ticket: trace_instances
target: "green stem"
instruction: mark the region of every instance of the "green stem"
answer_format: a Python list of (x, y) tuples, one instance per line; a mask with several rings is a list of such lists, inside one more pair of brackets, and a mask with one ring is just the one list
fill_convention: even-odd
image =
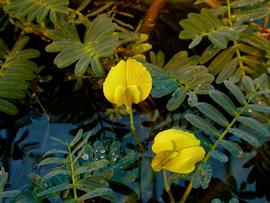
[(185, 202), (189, 195), (192, 189), (192, 182), (191, 180), (187, 188), (186, 189), (184, 194), (181, 199), (179, 203), (185, 203)]
[(129, 113), (130, 119), (130, 127), (136, 141), (138, 145), (140, 153), (141, 152), (145, 151), (144, 150), (144, 148), (140, 140), (135, 128), (134, 123), (133, 112), (131, 107), (129, 108), (127, 108), (127, 112)]
[(91, 21), (79, 11), (71, 8), (69, 8), (70, 13), (74, 13), (78, 15), (79, 17), (79, 18), (83, 19), (84, 22), (82, 23), (85, 24), (87, 27), (89, 25)]
[[(242, 60), (240, 52), (237, 41), (235, 40), (236, 41), (232, 41), (234, 42), (234, 46), (236, 49), (236, 55), (239, 63), (239, 67), (243, 70), (244, 69), (244, 65)], [(227, 11), (229, 22), (229, 26), (231, 27), (233, 26), (231, 14), (231, 5), (230, 0), (227, 0)]]
[[(223, 140), (225, 136), (228, 132), (228, 131), (234, 124), (242, 113), (247, 107), (248, 105), (251, 101), (255, 95), (255, 94), (251, 96), (250, 96), (248, 100), (236, 115), (232, 121), (230, 123), (219, 137), (216, 142), (212, 146), (206, 155), (197, 169), (198, 170), (200, 170), (202, 166), (202, 163), (205, 163), (211, 156), (211, 152), (215, 150), (219, 145), (222, 140)], [(191, 180), (182, 198), (179, 203), (185, 203), (185, 202), (189, 195), (192, 189), (192, 182)]]
[(76, 187), (76, 173), (74, 169), (73, 158), (73, 157), (70, 146), (68, 144), (67, 148), (68, 146), (69, 154), (69, 158), (71, 170), (72, 178), (72, 184), (73, 190), (74, 200), (78, 200), (77, 192)]
[(166, 170), (163, 170), (164, 184), (165, 189), (168, 194), (170, 199), (170, 203), (175, 203), (175, 201), (171, 192), (170, 189), (167, 178)]

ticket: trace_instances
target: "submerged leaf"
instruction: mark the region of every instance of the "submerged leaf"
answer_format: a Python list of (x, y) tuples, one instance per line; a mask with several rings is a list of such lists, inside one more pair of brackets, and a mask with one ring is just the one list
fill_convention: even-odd
[(81, 201), (88, 199), (89, 199), (100, 196), (109, 195), (110, 195), (110, 200), (114, 200), (116, 198), (111, 196), (113, 195), (114, 197), (113, 192), (110, 188), (98, 188), (91, 191), (92, 192), (87, 192), (87, 193), (81, 196), (80, 196), (78, 200)]
[(56, 186), (52, 186), (49, 188), (43, 191), (38, 193), (37, 196), (40, 197), (50, 194), (51, 194), (62, 191), (69, 189), (73, 188), (72, 187), (72, 184), (68, 184), (64, 183), (65, 184), (61, 184)]
[(16, 106), (12, 103), (6, 100), (0, 98), (0, 111), (1, 111), (8, 114), (13, 115), (17, 114), (18, 112), (18, 110)]

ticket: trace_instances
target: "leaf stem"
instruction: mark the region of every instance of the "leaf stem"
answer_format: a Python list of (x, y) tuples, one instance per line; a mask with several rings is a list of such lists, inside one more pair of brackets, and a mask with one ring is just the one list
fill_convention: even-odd
[[(200, 170), (202, 166), (202, 163), (205, 163), (211, 156), (211, 152), (215, 150), (219, 145), (220, 143), (224, 138), (227, 135), (228, 131), (234, 124), (242, 113), (247, 107), (248, 105), (256, 94), (254, 94), (250, 96), (248, 100), (235, 116), (234, 118), (226, 128), (216, 141), (212, 146), (206, 155), (197, 169), (198, 170)], [(189, 195), (192, 189), (192, 180), (191, 180), (186, 190), (179, 203), (185, 203), (185, 202)]]
[(130, 127), (136, 141), (138, 145), (140, 153), (141, 152), (145, 151), (144, 150), (144, 148), (140, 140), (135, 128), (134, 123), (133, 112), (131, 107), (129, 108), (127, 108), (127, 112), (129, 113), (130, 119)]
[[(234, 42), (234, 46), (236, 49), (236, 54), (239, 64), (240, 69), (244, 70), (244, 66), (241, 56), (237, 41), (236, 40), (232, 41)], [(230, 0), (227, 0), (227, 11), (229, 22), (229, 26), (231, 27), (233, 26), (231, 12), (231, 5)]]
[(175, 201), (171, 192), (170, 189), (167, 178), (166, 170), (163, 170), (164, 185), (165, 189), (168, 194), (170, 199), (170, 203), (175, 203)]
[(188, 187), (186, 189), (184, 194), (181, 199), (179, 203), (185, 203), (185, 202), (189, 195), (192, 189), (192, 181), (190, 181)]
[(76, 187), (76, 173), (74, 168), (73, 159), (73, 155), (71, 151), (71, 149), (69, 145), (67, 145), (69, 153), (69, 158), (71, 171), (72, 179), (72, 184), (73, 190), (74, 200), (78, 200), (78, 197)]
[(69, 8), (70, 13), (72, 13), (72, 12), (78, 15), (78, 17), (82, 19), (83, 20), (82, 23), (87, 26), (89, 25), (91, 21), (79, 11), (71, 8)]

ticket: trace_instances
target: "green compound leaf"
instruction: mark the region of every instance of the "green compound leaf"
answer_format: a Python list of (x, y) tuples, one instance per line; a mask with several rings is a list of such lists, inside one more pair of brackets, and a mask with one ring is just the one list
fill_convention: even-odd
[(95, 170), (99, 169), (107, 165), (108, 165), (109, 161), (104, 159), (103, 160), (95, 161), (96, 162), (91, 162), (87, 164), (85, 164), (82, 166), (78, 168), (77, 169), (76, 174), (90, 173)]
[(51, 194), (63, 191), (69, 189), (73, 188), (72, 187), (72, 184), (68, 184), (64, 183), (56, 186), (53, 186), (49, 188), (48, 189), (38, 193), (37, 196), (40, 197), (50, 194)]
[(185, 117), (190, 123), (206, 133), (207, 134), (208, 134), (214, 137), (218, 138), (220, 134), (219, 133), (217, 129), (214, 129), (216, 128), (205, 120), (196, 115), (192, 114), (186, 114)]
[(256, 90), (255, 85), (253, 81), (250, 77), (246, 76), (245, 75), (242, 79), (242, 83), (245, 89), (250, 93), (252, 93), (256, 92)]
[(70, 175), (71, 173), (69, 170), (61, 168), (54, 168), (53, 170), (48, 173), (44, 176), (42, 177), (41, 182), (47, 181), (49, 179), (54, 177), (58, 175)]
[(256, 5), (255, 4), (264, 2), (266, 0), (237, 0), (239, 1), (235, 1), (231, 3), (231, 7), (234, 8), (239, 8), (252, 5)]
[(87, 192), (87, 193), (81, 196), (80, 195), (79, 201), (83, 201), (84, 200), (93, 198), (99, 196), (103, 196), (107, 197), (105, 196), (110, 195), (110, 200), (114, 200), (115, 198), (112, 190), (108, 188), (98, 188), (91, 191), (92, 192)]
[(153, 86), (151, 94), (154, 98), (159, 98), (172, 93), (172, 97), (168, 102), (166, 106), (169, 111), (173, 111), (177, 109), (184, 101), (188, 97), (188, 104), (193, 107), (197, 102), (197, 94), (208, 94), (209, 90), (213, 89), (211, 84), (214, 80), (214, 76), (208, 73), (208, 69), (202, 65), (197, 65), (200, 57), (196, 56), (188, 57), (188, 53), (185, 51), (180, 51), (172, 57), (170, 61), (162, 68), (156, 66), (148, 63), (144, 63), (151, 73), (153, 81)]
[(217, 90), (211, 90), (209, 94), (212, 99), (217, 103), (232, 116), (235, 116), (237, 113), (237, 109), (236, 107), (229, 97), (223, 93)]
[(235, 54), (235, 50), (234, 47), (230, 47), (220, 53), (214, 60), (212, 60), (208, 68), (209, 68), (209, 72), (210, 72), (215, 75), (219, 73), (225, 65), (226, 67), (228, 63), (229, 64), (232, 59), (233, 55)]
[(40, 1), (32, 0), (12, 0), (8, 5), (4, 7), (4, 10), (11, 16), (20, 19), (26, 18), (28, 22), (32, 22), (35, 18), (36, 19), (38, 23), (42, 23), (49, 14), (50, 18), (51, 22), (56, 23), (56, 20), (55, 15), (61, 13), (67, 15), (69, 11), (68, 8), (69, 1), (67, 0), (38, 0)]
[(212, 42), (214, 46), (221, 49), (225, 49), (227, 46), (228, 41), (233, 41), (238, 39), (239, 35), (238, 31), (230, 27), (226, 26), (224, 26), (222, 22), (213, 13), (207, 9), (202, 9), (200, 14), (198, 14), (192, 13), (188, 14), (188, 18), (181, 21), (180, 20), (180, 25), (182, 26), (184, 30), (180, 32), (179, 38), (182, 39), (191, 39), (193, 40), (189, 46), (189, 48), (192, 48), (198, 45), (201, 41), (204, 36), (208, 36), (208, 39)]
[(38, 165), (41, 166), (51, 164), (62, 164), (68, 161), (67, 160), (67, 159), (64, 158), (50, 157), (51, 158), (47, 158), (41, 161)]
[(244, 152), (243, 151), (240, 146), (236, 143), (231, 141), (226, 140), (222, 140), (220, 143), (220, 145), (226, 149), (228, 151), (234, 156), (238, 158), (241, 158), (242, 157)]
[(260, 133), (266, 137), (270, 137), (270, 133), (269, 131), (263, 124), (256, 120), (252, 118), (243, 116), (239, 116), (239, 118), (237, 120), (243, 124), (255, 130)]
[(83, 131), (81, 128), (77, 133), (74, 138), (70, 143), (70, 145), (69, 143), (70, 147), (72, 147), (78, 143), (79, 142), (83, 135)]
[(210, 182), (213, 174), (213, 170), (211, 165), (207, 162), (201, 164), (201, 169), (196, 171), (196, 172), (192, 178), (193, 188), (199, 188), (200, 186), (204, 189), (208, 188)]
[(264, 17), (270, 14), (270, 9), (266, 7), (262, 7), (260, 8), (255, 8), (247, 10), (244, 10), (235, 15), (237, 22), (242, 22), (240, 23), (247, 22), (251, 22), (262, 19)]
[(199, 60), (200, 64), (203, 64), (207, 62), (213, 58), (214, 56), (218, 54), (218, 53), (221, 49), (218, 48), (212, 44), (206, 48), (202, 54)]
[(60, 68), (64, 68), (76, 62), (75, 69), (75, 75), (79, 77), (83, 76), (90, 65), (91, 65), (93, 71), (96, 76), (101, 77), (105, 76), (105, 71), (104, 71), (100, 62), (100, 58), (105, 57), (111, 56), (118, 45), (118, 37), (113, 34), (117, 26), (112, 22), (110, 18), (103, 14), (98, 16), (88, 27), (85, 33), (83, 42), (81, 42), (76, 29), (74, 25), (64, 24), (60, 25), (60, 30), (49, 31), (48, 34), (54, 41), (54, 42), (46, 47), (46, 51), (51, 52), (61, 52), (55, 57), (54, 63)]
[(177, 109), (184, 101), (187, 95), (187, 92), (180, 87), (172, 94), (172, 95), (171, 99), (168, 101), (167, 106), (166, 106), (169, 111), (173, 111)]
[(11, 115), (14, 115), (18, 113), (18, 110), (14, 104), (9, 100), (22, 100), (26, 95), (25, 93), (30, 85), (30, 81), (34, 78), (38, 68), (36, 64), (28, 59), (30, 59), (39, 56), (39, 51), (32, 49), (23, 49), (26, 44), (28, 43), (29, 39), (28, 37), (22, 37), (18, 39), (18, 40), (10, 51), (8, 50), (6, 46), (2, 40), (0, 40), (0, 60), (3, 59), (0, 70), (0, 111), (4, 112)]
[(224, 83), (227, 89), (231, 92), (241, 105), (244, 105), (246, 102), (245, 96), (244, 95), (240, 88), (232, 82), (230, 81), (224, 81)]
[(212, 152), (211, 150), (211, 157), (223, 163), (226, 163), (228, 161), (228, 157), (223, 153), (222, 152), (217, 150), (213, 150)]
[(248, 112), (249, 110), (259, 112), (266, 113), (270, 114), (270, 106), (267, 106), (255, 104), (249, 104), (247, 108), (248, 108)]
[(223, 202), (219, 199), (217, 198), (213, 198), (215, 199), (212, 199), (211, 203), (221, 203)]
[(221, 125), (221, 126), (225, 127), (230, 124), (229, 123), (227, 119), (222, 115), (222, 113), (213, 106), (210, 104), (202, 102), (198, 102), (196, 106), (199, 110), (209, 118), (215, 122)]
[(240, 37), (239, 39), (240, 41), (245, 43), (246, 44), (259, 49), (261, 50), (268, 51), (270, 50), (270, 42), (267, 40), (263, 38), (259, 37), (254, 33), (245, 32), (241, 32), (243, 33), (240, 33)]
[(68, 153), (64, 150), (56, 149), (51, 149), (47, 151), (43, 156), (43, 158), (49, 155), (54, 154), (66, 154)]
[(252, 145), (256, 147), (260, 146), (259, 145), (259, 143), (256, 137), (253, 135), (243, 130), (236, 128), (230, 128), (232, 129), (227, 130), (231, 133), (242, 139), (246, 141)]
[(0, 98), (0, 111), (1, 111), (8, 114), (13, 115), (17, 114), (18, 112), (18, 110), (16, 106), (12, 103), (6, 100)]
[(14, 190), (10, 191), (0, 192), (0, 200), (4, 199), (5, 198), (13, 198), (19, 194), (21, 192), (18, 190)]
[(239, 59), (235, 58), (233, 59), (228, 63), (224, 67), (221, 71), (216, 79), (216, 83), (219, 84), (223, 83), (225, 80), (230, 78), (235, 72), (237, 68), (238, 64), (238, 60)]

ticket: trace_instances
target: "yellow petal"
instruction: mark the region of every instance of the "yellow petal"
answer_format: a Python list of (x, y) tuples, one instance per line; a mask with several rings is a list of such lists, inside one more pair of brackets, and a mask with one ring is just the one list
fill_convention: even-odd
[(132, 103), (135, 103), (136, 104), (140, 102), (141, 101), (140, 98), (142, 94), (138, 87), (135, 85), (128, 85), (127, 90), (129, 95), (130, 95), (132, 99)]
[(161, 166), (162, 168), (172, 172), (184, 174), (182, 173), (188, 173), (192, 172), (195, 168), (195, 164), (203, 159), (205, 155), (205, 152), (203, 148), (201, 147), (189, 147), (191, 148), (184, 149), (178, 152), (177, 156), (172, 159), (169, 160)]
[(127, 85), (136, 85), (140, 91), (141, 92), (140, 97), (140, 99), (138, 103), (146, 99), (149, 95), (151, 91), (152, 87), (152, 80), (151, 76), (149, 72), (144, 66), (143, 64), (134, 59), (128, 59), (127, 62)]
[(116, 104), (120, 106), (124, 104), (127, 108), (131, 107), (132, 103), (136, 104), (146, 99), (150, 93), (152, 86), (152, 79), (150, 74), (147, 70), (143, 65), (143, 64), (139, 62), (134, 59), (130, 59), (126, 61), (121, 61), (115, 66), (111, 69), (107, 76), (103, 85), (103, 91), (106, 98), (112, 103)]
[(119, 101), (116, 103), (115, 98), (115, 91), (118, 86), (121, 85), (124, 87), (126, 87), (127, 82), (125, 81), (127, 80), (126, 75), (126, 62), (122, 60), (116, 65), (117, 66), (112, 67), (106, 78), (104, 83), (103, 84), (103, 91), (106, 98), (110, 102), (115, 104), (119, 103)]
[(154, 157), (154, 159), (152, 161), (151, 165), (154, 171), (158, 172), (158, 171), (162, 170), (162, 166), (171, 159), (172, 159), (178, 155), (178, 153), (173, 151), (164, 151), (159, 153)]
[(126, 98), (126, 87), (122, 85), (119, 85), (119, 87), (118, 85), (114, 91), (114, 103), (119, 106), (122, 106), (125, 102), (124, 98)]
[(154, 144), (152, 145), (152, 149), (154, 153), (158, 153), (162, 151), (171, 150), (177, 151), (190, 147), (198, 146), (200, 145), (200, 141), (191, 133), (182, 130), (174, 129), (170, 129), (161, 132), (157, 134), (154, 140)]

